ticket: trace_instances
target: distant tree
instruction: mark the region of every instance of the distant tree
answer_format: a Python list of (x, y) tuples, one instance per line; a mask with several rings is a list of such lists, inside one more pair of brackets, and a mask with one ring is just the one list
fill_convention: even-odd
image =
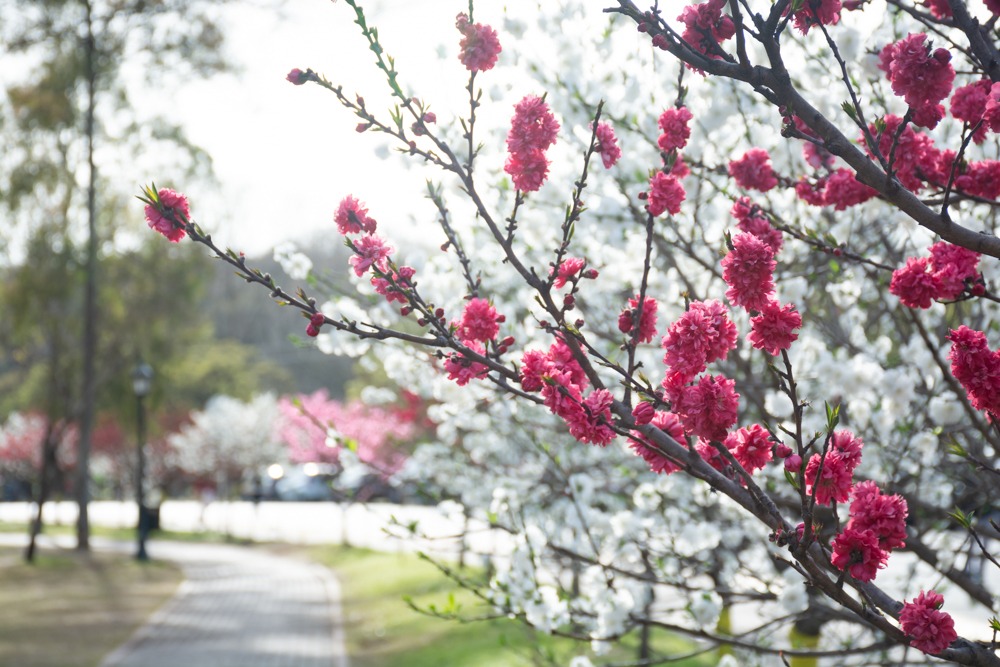
[[(82, 244), (82, 366), (77, 376), (80, 387), (66, 417), (80, 423), (76, 492), (80, 508), (77, 530), (78, 548), (88, 549), (89, 452), (98, 390), (98, 337), (109, 329), (99, 326), (97, 270), (101, 246), (113, 240), (113, 229), (120, 218), (110, 213), (120, 207), (98, 176), (98, 167), (111, 173), (127, 159), (134, 160), (135, 147), (163, 143), (190, 148), (176, 128), (160, 121), (144, 122), (132, 112), (123, 71), (125, 63), (139, 63), (150, 78), (166, 69), (180, 76), (213, 72), (225, 66), (220, 50), (222, 34), (214, 19), (217, 3), (197, 0), (5, 0), (0, 3), (0, 42), (6, 59), (23, 64), (24, 75), (7, 88), (5, 154), (0, 161), (0, 191), (9, 226), (36, 230), (40, 221), (54, 220), (49, 239), (53, 249)], [(95, 150), (97, 146), (126, 148), (122, 153)], [(163, 164), (167, 174), (192, 172)], [(176, 157), (178, 151), (164, 151), (168, 162)]]

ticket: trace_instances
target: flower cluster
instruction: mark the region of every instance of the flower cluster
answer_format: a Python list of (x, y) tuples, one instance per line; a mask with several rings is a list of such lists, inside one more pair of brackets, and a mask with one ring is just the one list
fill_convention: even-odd
[(749, 311), (759, 311), (774, 298), (773, 272), (776, 266), (772, 247), (755, 235), (748, 233), (739, 233), (732, 240), (732, 250), (722, 259), (723, 279), (728, 286), (726, 297), (734, 305), (743, 307)]
[(604, 446), (611, 442), (616, 435), (611, 425), (612, 421), (610, 409), (614, 397), (606, 389), (597, 389), (585, 397), (584, 392), (589, 388), (590, 382), (582, 368), (575, 359), (571, 347), (562, 339), (553, 343), (548, 352), (532, 350), (523, 353), (520, 374), (521, 387), (528, 392), (541, 392), (544, 404), (550, 411), (563, 419), (568, 426), (570, 434), (579, 441)]
[(685, 189), (676, 175), (657, 170), (650, 179), (646, 210), (654, 217), (661, 215), (666, 211), (674, 215), (680, 212), (680, 207), (686, 196)]
[[(774, 255), (781, 246), (781, 234), (767, 223), (766, 218), (754, 217), (753, 209), (746, 198), (742, 198), (734, 205), (733, 215), (744, 218), (740, 224), (751, 230), (737, 234), (731, 243), (731, 251), (722, 259), (723, 278), (728, 286), (726, 296), (733, 305), (744, 307), (751, 315), (751, 331), (747, 338), (753, 347), (774, 355), (788, 349), (798, 337), (797, 330), (802, 326), (802, 319), (793, 304), (781, 305), (776, 299), (773, 280), (773, 272), (776, 266)], [(757, 230), (761, 235), (752, 232)]]
[(842, 8), (841, 0), (806, 0), (798, 11), (793, 13), (794, 26), (805, 35), (809, 30), (813, 25), (836, 25), (839, 21)]
[(777, 176), (773, 170), (768, 152), (761, 148), (752, 148), (740, 158), (729, 162), (728, 167), (728, 172), (741, 188), (765, 192), (775, 187), (778, 183)]
[[(458, 386), (464, 386), (474, 379), (482, 379), (488, 375), (488, 367), (457, 352), (452, 352), (444, 362), (444, 368), (448, 375), (448, 379), (455, 381)], [(464, 344), (475, 354), (484, 355), (486, 350), (483, 345), (476, 341), (469, 341)]]
[(853, 499), (850, 506), (850, 518), (844, 530), (835, 537), (831, 545), (832, 549), (831, 563), (840, 570), (849, 572), (851, 576), (860, 581), (873, 581), (878, 570), (885, 567), (891, 550), (905, 546), (906, 532), (907, 503), (900, 495), (884, 495), (874, 482), (866, 481), (856, 485), (853, 490)]
[(638, 310), (639, 301), (638, 296), (629, 299), (628, 307), (621, 312), (618, 321), (618, 327), (621, 332), (626, 334), (631, 333), (636, 326), (636, 322), (638, 318), (638, 331), (636, 335), (637, 342), (647, 343), (653, 340), (657, 330), (657, 311), (658, 305), (655, 299), (647, 296), (643, 301), (641, 316)]
[[(632, 412), (637, 424), (642, 425), (648, 423), (662, 431), (679, 443), (686, 443), (684, 427), (675, 413), (667, 411), (655, 411), (650, 403), (640, 402)], [(679, 465), (668, 457), (639, 431), (632, 431), (629, 445), (637, 455), (641, 457), (649, 464), (651, 471), (660, 474), (670, 474), (679, 470)]]
[(946, 649), (957, 637), (952, 616), (940, 610), (944, 603), (943, 596), (932, 590), (927, 592), (921, 591), (913, 601), (904, 603), (899, 616), (900, 627), (911, 639), (911, 646), (928, 654), (936, 654)]
[(594, 130), (596, 141), (596, 151), (600, 154), (603, 164), (606, 169), (610, 169), (620, 158), (622, 154), (613, 128), (608, 122), (599, 122)]
[(507, 139), (508, 157), (504, 171), (511, 176), (516, 188), (524, 192), (537, 191), (547, 178), (549, 162), (544, 153), (555, 141), (560, 126), (544, 100), (534, 95), (527, 95), (515, 107), (515, 113)]
[(658, 145), (661, 151), (668, 152), (685, 147), (690, 137), (691, 131), (687, 124), (693, 117), (692, 113), (685, 107), (666, 109), (661, 115), (658, 121), (658, 125), (662, 132), (658, 139)]
[[(184, 226), (189, 220), (190, 214), (189, 203), (185, 195), (178, 193), (171, 189), (163, 188), (157, 191), (155, 199), (146, 205), (144, 211), (146, 221), (149, 227), (163, 235), (171, 242), (178, 242), (186, 236)], [(151, 196), (151, 191), (146, 194)]]
[(820, 505), (828, 505), (832, 502), (846, 502), (849, 498), (852, 487), (853, 473), (861, 459), (862, 439), (854, 435), (851, 431), (839, 430), (830, 435), (828, 448), (825, 454), (815, 453), (809, 458), (804, 475), (806, 486), (806, 493), (815, 497), (815, 502)]
[(737, 199), (731, 209), (731, 214), (738, 222), (737, 227), (743, 232), (752, 234), (768, 245), (776, 256), (783, 246), (783, 237), (782, 232), (774, 227), (761, 209), (746, 196)]
[(914, 112), (914, 123), (924, 127), (933, 127), (937, 121), (928, 122), (920, 116), (930, 113), (930, 117), (939, 120), (943, 115), (943, 110), (937, 111), (938, 104), (949, 95), (956, 74), (950, 62), (952, 54), (942, 47), (932, 51), (926, 33), (909, 34), (897, 42), (887, 45), (880, 54), (880, 68), (887, 73), (894, 93), (902, 97)]
[(463, 310), (461, 321), (455, 325), (456, 333), (463, 342), (467, 344), (474, 341), (484, 343), (495, 339), (499, 331), (499, 323), (505, 322), (505, 317), (498, 314), (495, 308), (487, 299), (479, 298), (472, 298), (466, 304)]
[(726, 0), (708, 0), (707, 2), (686, 6), (678, 17), (685, 27), (681, 37), (693, 49), (712, 58), (723, 58), (722, 50), (719, 44), (735, 36), (736, 27), (732, 19), (727, 15), (722, 14), (722, 10), (727, 4)]
[(833, 206), (835, 210), (840, 211), (868, 201), (877, 195), (877, 191), (870, 187), (858, 181), (853, 171), (846, 168), (839, 168), (812, 181), (804, 177), (796, 182), (795, 189), (797, 196), (808, 204), (815, 206)]
[(734, 457), (748, 473), (752, 473), (765, 467), (766, 464), (772, 460), (772, 451), (773, 445), (770, 434), (761, 424), (754, 424), (749, 427), (740, 428), (728, 435), (723, 443), (727, 449), (731, 451)]
[(931, 257), (908, 258), (904, 267), (893, 271), (889, 291), (900, 299), (901, 303), (907, 307), (923, 309), (929, 308), (933, 300), (952, 300), (958, 298), (968, 289), (974, 293), (980, 292), (983, 287), (978, 270), (980, 255), (971, 250), (944, 242), (938, 242), (930, 247)]
[(705, 302), (697, 301), (691, 303), (688, 310), (670, 325), (661, 343), (665, 351), (663, 361), (668, 369), (668, 375), (680, 376), (675, 380), (684, 385), (707, 368), (707, 364), (717, 360), (723, 360), (736, 345), (737, 333), (736, 327), (730, 319), (724, 305), (716, 299)]
[(974, 408), (988, 413), (994, 421), (1000, 420), (1000, 350), (996, 351), (990, 350), (985, 333), (963, 325), (949, 332), (948, 339), (952, 344), (949, 356), (951, 363), (951, 372), (967, 392), (969, 401)]
[(459, 58), (463, 65), (471, 72), (487, 71), (494, 67), (502, 50), (496, 31), (492, 27), (479, 23), (471, 24), (468, 14), (458, 13), (456, 20), (456, 26), (462, 35)]

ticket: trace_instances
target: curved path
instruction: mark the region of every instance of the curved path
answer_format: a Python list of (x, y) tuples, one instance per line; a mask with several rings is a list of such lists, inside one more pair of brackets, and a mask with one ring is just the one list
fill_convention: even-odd
[(181, 565), (186, 577), (175, 596), (125, 643), (105, 658), (100, 667), (348, 667), (344, 644), (339, 585), (330, 571), (321, 566), (244, 547), (226, 545), (152, 542), (149, 547), (150, 557), (173, 561)]

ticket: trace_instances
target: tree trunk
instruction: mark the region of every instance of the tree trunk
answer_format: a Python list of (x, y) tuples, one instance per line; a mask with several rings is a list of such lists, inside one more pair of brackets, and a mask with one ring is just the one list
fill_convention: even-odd
[(97, 240), (96, 223), (96, 170), (94, 160), (96, 73), (96, 48), (93, 30), (92, 6), (90, 0), (82, 0), (85, 8), (86, 35), (84, 47), (86, 52), (87, 106), (85, 125), (89, 179), (87, 193), (88, 215), (88, 235), (86, 259), (86, 277), (84, 307), (83, 364), (83, 382), (76, 476), (76, 497), (79, 509), (77, 523), (77, 550), (88, 551), (90, 532), (88, 510), (90, 494), (89, 458), (95, 407), (95, 395), (96, 305)]

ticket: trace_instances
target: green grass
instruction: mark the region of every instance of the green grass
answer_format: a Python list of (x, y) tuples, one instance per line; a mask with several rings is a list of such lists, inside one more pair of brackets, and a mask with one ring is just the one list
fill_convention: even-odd
[(34, 564), (23, 563), (21, 549), (0, 548), (0, 664), (22, 667), (95, 667), (105, 655), (122, 643), (160, 606), (173, 595), (183, 576), (175, 565), (158, 561), (139, 563), (129, 556), (43, 549), (38, 552)]
[[(479, 617), (490, 614), (491, 610), (433, 566), (414, 555), (381, 553), (338, 547), (316, 547), (309, 552), (312, 558), (332, 568), (341, 582), (347, 641), (352, 667), (523, 667), (547, 663), (550, 657), (563, 666), (575, 655), (588, 652), (588, 645), (538, 633), (517, 620), (501, 619), (465, 623), (434, 618), (411, 609), (404, 598), (423, 610), (433, 605), (439, 610), (450, 609), (451, 597), (464, 617)], [(693, 645), (668, 633), (654, 633), (653, 646), (660, 653), (686, 653)], [(636, 660), (637, 637), (630, 637), (610, 655), (594, 662)], [(683, 667), (714, 665), (714, 658), (671, 663)]]

